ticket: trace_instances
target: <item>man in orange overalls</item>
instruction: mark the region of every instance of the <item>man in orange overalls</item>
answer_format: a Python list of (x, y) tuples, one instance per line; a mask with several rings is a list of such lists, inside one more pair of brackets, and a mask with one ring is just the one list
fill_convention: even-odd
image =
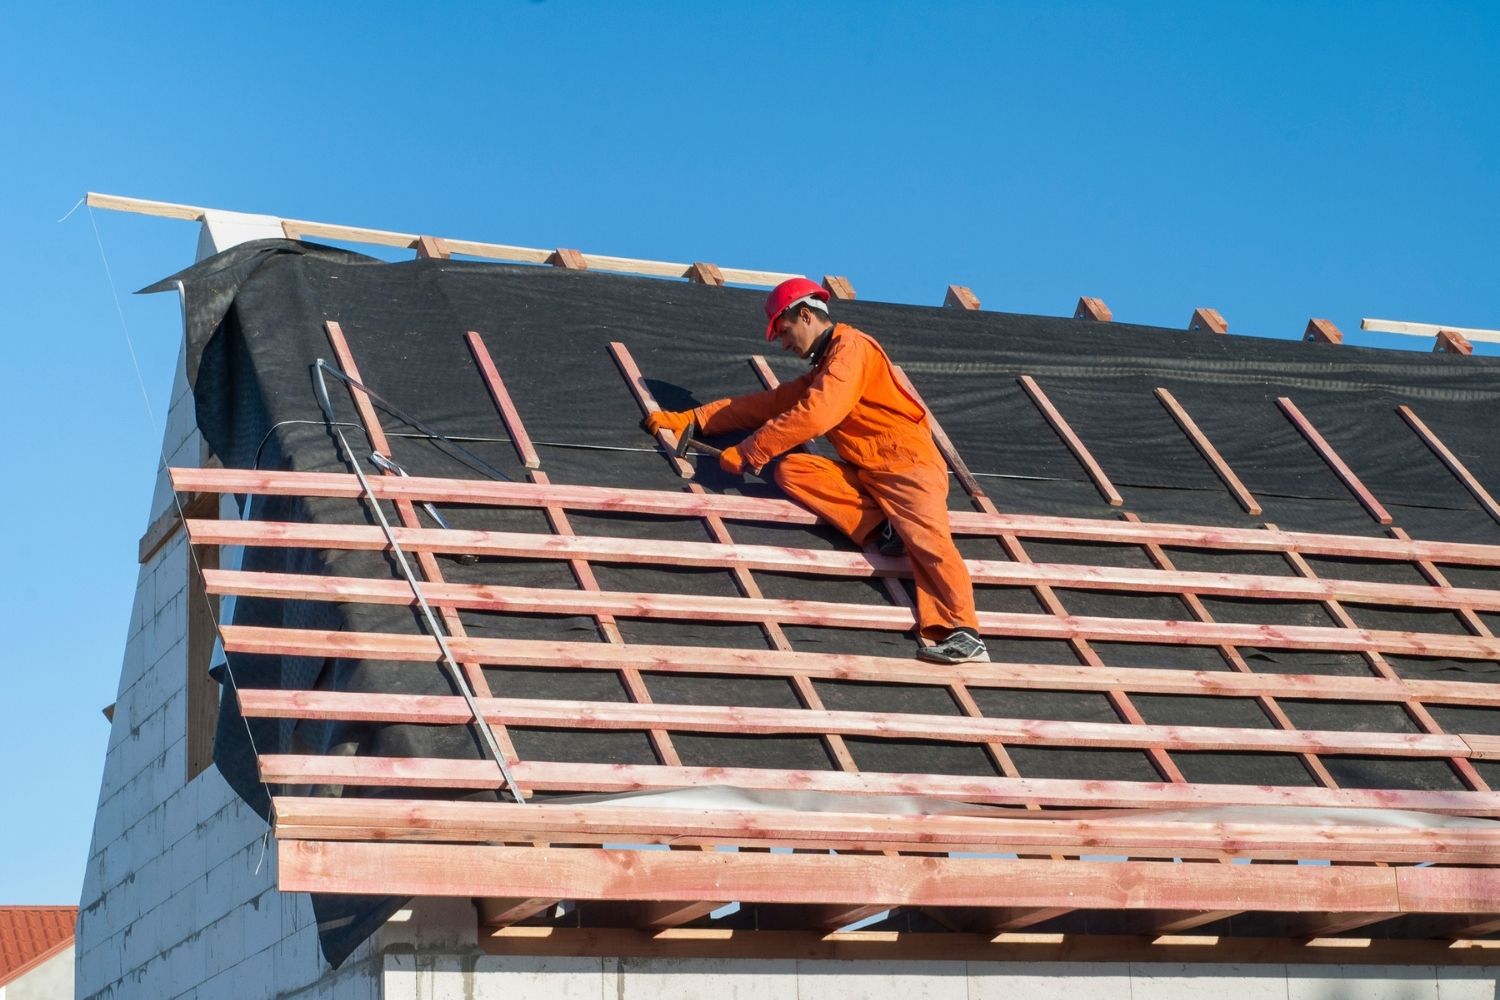
[(805, 278), (795, 278), (778, 285), (766, 298), (766, 338), (810, 361), (813, 371), (771, 390), (712, 402), (689, 411), (657, 412), (647, 417), (646, 429), (680, 432), (692, 423), (706, 436), (756, 428), (739, 446), (724, 449), (720, 466), (736, 476), (748, 468), (757, 473), (774, 458), (820, 435), (826, 435), (844, 462), (804, 453), (787, 454), (774, 468), (773, 479), (791, 497), (861, 545), (873, 543), (887, 556), (909, 551), (916, 587), (916, 616), (919, 635), (933, 644), (918, 646), (918, 657), (945, 664), (989, 660), (978, 633), (971, 580), (951, 537), (947, 505), (948, 474), (928, 427), (926, 408), (903, 387), (881, 347), (863, 331), (829, 320), (826, 290)]

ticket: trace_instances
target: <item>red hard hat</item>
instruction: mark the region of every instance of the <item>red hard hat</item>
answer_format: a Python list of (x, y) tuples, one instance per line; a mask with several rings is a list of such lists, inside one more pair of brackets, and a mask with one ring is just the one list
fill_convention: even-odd
[(766, 338), (769, 342), (775, 335), (775, 323), (778, 316), (789, 307), (803, 299), (812, 297), (826, 303), (829, 299), (829, 292), (820, 285), (804, 277), (799, 277), (786, 280), (774, 287), (767, 296), (764, 307), (767, 318)]

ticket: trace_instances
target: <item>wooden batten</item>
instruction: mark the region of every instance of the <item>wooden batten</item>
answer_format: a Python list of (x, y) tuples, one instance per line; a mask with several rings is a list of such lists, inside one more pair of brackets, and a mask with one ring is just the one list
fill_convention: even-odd
[(1220, 313), (1216, 309), (1205, 307), (1200, 307), (1195, 309), (1190, 319), (1187, 329), (1193, 332), (1208, 332), (1220, 334), (1228, 333), (1228, 324)]
[(1102, 299), (1096, 297), (1080, 296), (1073, 317), (1075, 319), (1102, 322), (1112, 322), (1112, 312)]
[[(1041, 539), (1138, 544), (1149, 542), (1178, 547), (1255, 552), (1299, 551), (1305, 554), (1402, 561), (1428, 560), (1445, 564), (1500, 567), (1500, 546), (1479, 543), (1447, 542), (1291, 531), (1268, 532), (1263, 530), (1164, 523), (1138, 523), (1045, 515), (950, 511), (950, 521), (955, 535), (1014, 535)], [(377, 478), (369, 481), (371, 492), (381, 500), (420, 500), (488, 506), (545, 508), (550, 504), (575, 509), (683, 517), (712, 513), (727, 519), (784, 524), (814, 524), (814, 515), (786, 500), (718, 494), (687, 495), (671, 491), (564, 485), (545, 486), (488, 480), (461, 480), (414, 476)], [(362, 486), (353, 474), (173, 467), (168, 470), (175, 490), (260, 495), (359, 498)]]
[(852, 300), (856, 299), (855, 289), (846, 277), (834, 275), (825, 275), (822, 282), (822, 286), (829, 294), (832, 300)]
[(1302, 340), (1309, 342), (1318, 342), (1338, 345), (1342, 343), (1343, 336), (1338, 327), (1329, 320), (1317, 318), (1310, 318), (1305, 329)]
[(546, 261), (554, 267), (572, 270), (588, 270), (588, 265), (580, 251), (564, 248), (557, 248)]
[(695, 262), (689, 268), (686, 275), (689, 280), (695, 283), (717, 286), (723, 286), (725, 282), (723, 272), (716, 264), (705, 262)]
[(1473, 353), (1472, 343), (1462, 334), (1455, 330), (1444, 328), (1437, 332), (1433, 350), (1434, 353), (1447, 353), (1463, 355), (1469, 355)]
[(219, 498), (215, 493), (201, 492), (179, 496), (179, 503), (174, 503), (149, 526), (138, 542), (138, 562), (143, 564), (152, 558), (175, 534), (184, 519), (204, 519), (217, 517), (219, 506)]
[(443, 239), (426, 235), (420, 235), (417, 239), (415, 248), (419, 259), (447, 259), (452, 255)]
[(975, 311), (980, 310), (980, 300), (970, 288), (960, 285), (952, 284), (947, 287), (943, 304), (946, 307)]
[[(628, 388), (644, 416), (661, 411), (640, 370), (626, 346), (620, 342), (612, 342), (609, 346), (610, 354), (626, 383)], [(678, 435), (663, 428), (655, 436), (662, 453), (682, 479), (691, 479), (695, 473), (694, 465), (676, 454)], [(674, 494), (680, 505), (683, 501), (680, 495)]]

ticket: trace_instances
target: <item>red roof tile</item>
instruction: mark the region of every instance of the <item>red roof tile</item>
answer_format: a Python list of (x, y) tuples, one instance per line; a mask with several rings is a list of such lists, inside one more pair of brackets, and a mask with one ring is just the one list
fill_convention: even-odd
[(78, 907), (0, 906), (0, 987), (60, 950), (74, 939)]

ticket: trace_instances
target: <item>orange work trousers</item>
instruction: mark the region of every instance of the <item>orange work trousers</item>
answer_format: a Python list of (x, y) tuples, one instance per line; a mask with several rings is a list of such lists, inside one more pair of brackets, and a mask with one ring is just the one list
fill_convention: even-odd
[(952, 540), (947, 507), (948, 481), (944, 467), (909, 453), (876, 469), (864, 468), (806, 453), (789, 453), (772, 468), (775, 482), (793, 499), (861, 545), (882, 521), (888, 519), (908, 550), (916, 585), (916, 618), (919, 632), (924, 638), (939, 640), (960, 626), (977, 630), (972, 584), (966, 567)]

